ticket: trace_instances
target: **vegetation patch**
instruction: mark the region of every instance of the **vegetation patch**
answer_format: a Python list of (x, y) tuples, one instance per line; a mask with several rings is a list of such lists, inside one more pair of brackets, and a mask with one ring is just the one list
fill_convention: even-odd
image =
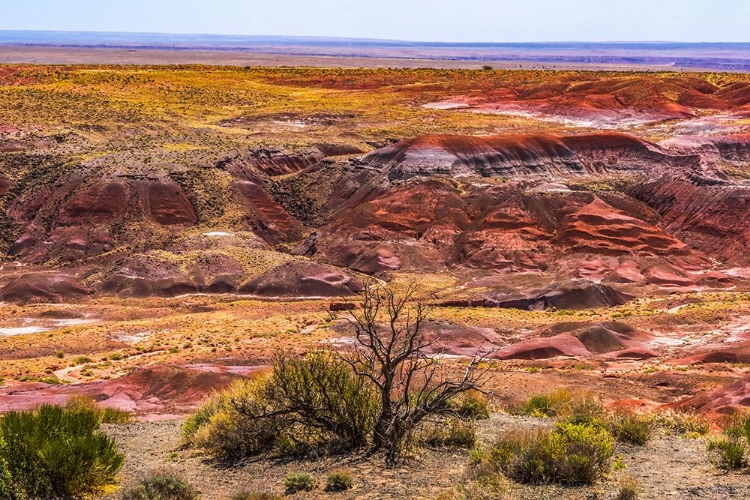
[(122, 499), (125, 500), (194, 500), (198, 498), (198, 494), (189, 483), (173, 475), (164, 473), (157, 473), (143, 480), (136, 486), (124, 492)]
[(21, 500), (28, 498), (79, 498), (99, 493), (114, 482), (124, 462), (124, 456), (118, 451), (114, 441), (99, 431), (101, 417), (97, 412), (86, 408), (67, 408), (45, 405), (35, 411), (9, 412), (0, 417), (0, 499)]
[(492, 448), (489, 459), (490, 463), (509, 478), (521, 483), (542, 484), (552, 483), (570, 485), (592, 484), (610, 469), (610, 461), (614, 453), (614, 439), (603, 425), (565, 422), (556, 424), (553, 429), (516, 429), (506, 432)]

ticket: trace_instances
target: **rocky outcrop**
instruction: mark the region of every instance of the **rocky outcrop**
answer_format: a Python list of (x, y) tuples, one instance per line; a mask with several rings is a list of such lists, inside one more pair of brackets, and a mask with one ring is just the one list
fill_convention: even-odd
[(486, 137), (473, 137), (444, 135), (424, 136), (400, 142), (373, 152), (363, 159), (365, 164), (387, 169), (389, 178), (393, 180), (423, 176), (442, 175), (454, 177), (466, 177), (470, 176), (515, 178), (531, 176), (552, 178), (573, 175), (601, 175), (607, 172), (636, 171), (653, 171), (655, 167), (666, 168), (688, 167), (698, 163), (698, 157), (671, 156), (654, 145), (628, 135), (612, 133), (583, 136), (560, 137), (547, 135), (505, 135)]
[(586, 280), (572, 280), (567, 282), (553, 284), (541, 289), (532, 290), (525, 292), (501, 293), (487, 297), (488, 303), (493, 304), (497, 307), (522, 309), (527, 310), (542, 310), (553, 307), (559, 309), (584, 309), (622, 305), (628, 302), (632, 297), (611, 287)]
[(491, 357), (502, 360), (518, 359), (521, 360), (532, 360), (549, 359), (559, 357), (585, 357), (591, 354), (580, 340), (568, 334), (562, 334), (557, 336), (548, 338), (536, 338), (519, 342), (500, 350)]
[(239, 292), (243, 293), (262, 296), (300, 297), (332, 297), (350, 295), (361, 291), (363, 287), (362, 282), (342, 270), (308, 261), (293, 261), (281, 265), (269, 271), (241, 286)]
[(738, 265), (750, 265), (750, 254), (746, 251), (750, 246), (750, 186), (736, 184), (718, 185), (703, 185), (684, 179), (670, 177), (636, 186), (630, 190), (630, 194), (653, 208), (661, 217), (659, 225), (691, 247), (722, 261)]
[(90, 295), (91, 291), (86, 287), (74, 276), (69, 274), (56, 272), (38, 272), (23, 274), (15, 278), (0, 289), (0, 302), (8, 302), (21, 304), (36, 303), (51, 303), (77, 301)]
[(282, 149), (272, 148), (260, 148), (251, 150), (247, 153), (247, 157), (251, 164), (263, 173), (270, 176), (286, 174), (297, 172), (323, 159), (323, 158), (328, 155), (318, 149), (311, 148), (295, 152), (286, 151)]

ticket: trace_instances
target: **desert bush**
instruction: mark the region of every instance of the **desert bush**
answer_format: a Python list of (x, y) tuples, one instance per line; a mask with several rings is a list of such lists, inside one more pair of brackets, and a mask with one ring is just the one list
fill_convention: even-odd
[(639, 488), (636, 478), (630, 475), (625, 475), (620, 478), (618, 488), (613, 500), (637, 500), (638, 496)]
[(513, 430), (506, 433), (492, 449), (490, 457), (491, 462), (508, 477), (518, 482), (535, 484), (554, 483), (569, 485), (584, 484), (591, 484), (609, 469), (609, 462), (613, 455), (614, 439), (605, 427), (597, 424), (563, 422), (550, 429), (539, 429)]
[(378, 408), (372, 389), (361, 379), (355, 377), (348, 365), (328, 351), (315, 351), (301, 359), (286, 353), (279, 353), (272, 359), (273, 371), (267, 377), (251, 380), (238, 380), (225, 391), (215, 394), (183, 424), (183, 436), (185, 441), (229, 460), (234, 460), (275, 450), (283, 455), (300, 455), (310, 453), (322, 447), (348, 449), (364, 445), (373, 427)]
[(316, 481), (307, 473), (290, 473), (285, 480), (285, 487), (288, 493), (295, 493), (303, 491), (311, 491), (317, 487)]
[(738, 436), (733, 436), (724, 436), (712, 439), (708, 442), (707, 449), (709, 455), (709, 459), (713, 464), (722, 469), (731, 470), (743, 468), (747, 463), (745, 456), (747, 447), (744, 439)]
[(185, 481), (168, 473), (157, 473), (145, 479), (136, 486), (124, 492), (122, 498), (124, 500), (195, 500), (198, 496), (196, 491)]
[(93, 410), (44, 405), (35, 411), (9, 412), (0, 417), (0, 438), (3, 444), (0, 448), (0, 491), (4, 489), (11, 492), (4, 498), (14, 499), (37, 498), (79, 498), (99, 492), (105, 487), (113, 483), (124, 462), (124, 457), (118, 451), (113, 440), (98, 431), (101, 417)]
[(105, 407), (101, 407), (91, 398), (87, 396), (74, 396), (66, 403), (65, 408), (72, 411), (92, 411), (96, 413), (100, 423), (107, 424), (112, 424), (129, 423), (132, 419), (132, 415), (127, 411), (114, 408)]
[(100, 419), (103, 424), (119, 424), (128, 423), (132, 421), (132, 415), (129, 411), (109, 407), (105, 407), (101, 408)]
[(345, 491), (352, 488), (353, 484), (353, 480), (350, 474), (345, 471), (335, 471), (327, 475), (326, 486), (326, 491)]
[(468, 391), (480, 389), (486, 369), (478, 370), (478, 366), (487, 353), (476, 352), (474, 357), (457, 374), (429, 350), (435, 341), (424, 335), (423, 327), (432, 309), (423, 302), (414, 299), (417, 289), (416, 283), (410, 284), (403, 294), (398, 294), (390, 287), (381, 285), (373, 281), (365, 285), (360, 309), (349, 310), (342, 316), (354, 330), (354, 343), (346, 359), (357, 376), (369, 383), (378, 397), (379, 406), (372, 435), (372, 451), (385, 451), (387, 465), (394, 465), (401, 460), (414, 432), (425, 420), (456, 414), (451, 402)]
[(614, 413), (609, 415), (605, 420), (606, 425), (614, 437), (619, 441), (639, 445), (644, 445), (651, 439), (654, 425), (652, 417), (647, 415), (641, 415), (633, 413)]
[(428, 422), (422, 425), (417, 434), (417, 442), (422, 445), (435, 448), (464, 448), (469, 449), (475, 446), (477, 439), (476, 430), (472, 422), (454, 418), (435, 422)]
[(548, 417), (557, 415), (557, 411), (551, 404), (549, 395), (536, 395), (530, 397), (518, 410), (519, 413), (532, 416), (541, 417)]
[(451, 400), (450, 404), (458, 415), (463, 418), (476, 420), (483, 419), (488, 419), (490, 415), (489, 399), (481, 392), (477, 390), (469, 390)]
[(658, 427), (667, 429), (679, 435), (698, 436), (702, 436), (706, 434), (710, 431), (710, 422), (703, 416), (696, 413), (669, 410), (665, 411), (661, 411), (654, 415), (654, 424)]
[(539, 417), (552, 417), (569, 415), (577, 411), (570, 406), (574, 403), (574, 395), (569, 391), (564, 389), (560, 389), (548, 394), (538, 395), (532, 396), (518, 408), (515, 411), (521, 414)]
[(282, 496), (276, 494), (271, 492), (262, 492), (241, 492), (236, 494), (231, 497), (231, 500), (282, 500)]
[[(332, 352), (321, 350), (312, 352), (303, 358), (298, 358), (288, 353), (278, 352), (272, 361), (273, 371), (265, 390), (264, 398), (278, 408), (275, 412), (295, 415), (304, 425), (327, 432), (339, 439), (345, 447), (359, 447), (365, 445), (375, 423), (375, 419), (379, 409), (377, 397), (371, 385), (362, 377), (356, 376), (349, 365)], [(241, 401), (237, 407), (242, 411)], [(250, 415), (255, 415), (251, 408)]]
[(210, 397), (208, 401), (192, 416), (183, 424), (183, 437), (186, 443), (202, 448), (210, 453), (230, 461), (260, 454), (272, 450), (283, 433), (286, 426), (279, 419), (269, 418), (264, 421), (248, 418), (238, 412), (233, 403), (240, 399), (247, 408), (253, 404), (260, 413), (266, 405), (263, 396), (267, 382), (266, 377), (254, 380), (238, 379), (227, 389)]

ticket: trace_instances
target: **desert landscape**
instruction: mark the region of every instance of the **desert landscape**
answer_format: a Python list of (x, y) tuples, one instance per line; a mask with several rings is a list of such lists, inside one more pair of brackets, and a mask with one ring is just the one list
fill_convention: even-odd
[[(21, 411), (87, 397), (100, 407), (126, 411), (133, 420), (103, 427), (126, 455), (118, 486), (103, 492), (112, 499), (154, 470), (171, 470), (190, 480), (203, 498), (228, 499), (242, 490), (282, 494), (289, 474), (298, 470), (322, 477), (332, 470), (347, 469), (355, 485), (345, 493), (300, 492), (298, 498), (621, 498), (624, 481), (635, 481), (641, 498), (750, 498), (745, 471), (728, 471), (710, 460), (709, 443), (750, 404), (750, 77), (743, 73), (703, 72), (385, 68), (57, 65), (5, 64), (0, 75), (0, 410)], [(357, 340), (345, 316), (362, 310), (362, 292), (385, 287), (431, 309), (422, 326), (426, 353), (457, 372), (482, 351), (482, 393), (491, 412), (477, 423), (474, 447), (421, 447), (397, 467), (385, 467), (380, 456), (363, 453), (282, 459), (272, 454), (227, 465), (185, 441), (182, 427), (200, 406), (239, 379), (264, 377), (279, 349), (300, 356), (319, 350), (345, 352)], [(663, 419), (645, 445), (617, 442), (612, 470), (589, 485), (529, 484), (499, 474), (490, 484), (474, 473), (485, 460), (478, 454), (508, 428), (554, 426), (556, 411), (528, 407), (532, 398), (556, 395), (569, 406), (580, 399), (600, 402), (605, 409)]]

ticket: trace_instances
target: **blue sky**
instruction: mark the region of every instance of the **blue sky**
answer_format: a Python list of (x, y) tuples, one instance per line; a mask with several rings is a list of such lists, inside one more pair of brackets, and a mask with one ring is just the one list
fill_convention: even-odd
[(330, 36), (432, 41), (521, 42), (530, 41), (699, 41), (750, 42), (750, 0), (744, 0), (46, 0), (0, 0), (0, 29), (88, 31), (110, 31), (260, 35)]

